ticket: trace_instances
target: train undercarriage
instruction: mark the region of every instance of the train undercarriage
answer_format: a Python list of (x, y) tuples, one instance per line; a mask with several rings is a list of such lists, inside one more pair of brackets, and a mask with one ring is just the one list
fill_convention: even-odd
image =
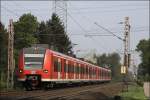
[(45, 90), (55, 88), (60, 88), (68, 86), (76, 86), (89, 85), (108, 82), (110, 81), (104, 81), (106, 82), (102, 81), (85, 81), (87, 82), (83, 81), (78, 82), (68, 81), (63, 83), (51, 81), (52, 82), (42, 82), (41, 80), (41, 76), (39, 75), (27, 75), (26, 78), (25, 82), (23, 82), (23, 85), (27, 91), (30, 91), (40, 89), (44, 89)]

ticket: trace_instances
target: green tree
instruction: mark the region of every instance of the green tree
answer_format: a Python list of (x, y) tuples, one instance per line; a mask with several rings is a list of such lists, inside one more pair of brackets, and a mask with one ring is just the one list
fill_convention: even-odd
[(4, 25), (2, 25), (1, 21), (0, 23), (0, 89), (1, 89), (5, 87), (6, 87), (6, 77), (7, 63), (7, 38), (8, 34), (5, 28), (4, 29)]
[(120, 78), (121, 74), (120, 76), (120, 68), (121, 66), (120, 61), (121, 59), (118, 53), (112, 53), (110, 54), (103, 54), (96, 57), (97, 59), (97, 64), (102, 67), (109, 66), (111, 68), (112, 72), (112, 76), (115, 78)]
[(136, 50), (142, 54), (140, 54), (141, 60), (143, 62), (140, 63), (138, 71), (138, 75), (146, 76), (144, 75), (149, 74), (150, 76), (150, 39), (146, 40), (142, 40), (138, 43), (137, 48)]
[(108, 63), (107, 59), (107, 55), (105, 53), (96, 57), (97, 59), (97, 64), (102, 67), (103, 67)]
[(47, 25), (43, 20), (39, 25), (37, 36), (38, 36), (39, 43), (43, 44), (47, 44), (51, 45), (51, 38), (50, 33), (51, 35), (50, 27), (47, 26)]
[(14, 23), (14, 28), (15, 34), (14, 38), (15, 42), (14, 40), (15, 49), (19, 50), (25, 47), (27, 47), (31, 45), (32, 44), (37, 43), (38, 40), (37, 39), (35, 36), (35, 34), (37, 31), (38, 27), (38, 23), (37, 18), (32, 15), (29, 13), (27, 14), (23, 14), (19, 19), (19, 21), (15, 22)]
[(109, 54), (108, 57), (108, 63), (110, 64), (112, 72), (112, 76), (114, 76), (116, 78), (120, 78), (121, 74), (120, 73), (121, 66), (120, 61), (121, 59), (118, 53), (111, 53), (113, 54)]
[(39, 42), (42, 44), (49, 44), (49, 45), (51, 48), (52, 49), (62, 53), (68, 54), (69, 50), (70, 51), (72, 52), (72, 48), (71, 41), (70, 42), (69, 38), (66, 33), (65, 30), (63, 23), (61, 22), (59, 17), (54, 13), (53, 12), (51, 20), (46, 21), (46, 24), (45, 22), (41, 22), (39, 26)]
[(4, 25), (2, 25), (1, 21), (0, 24), (0, 69), (8, 68), (7, 67), (7, 37), (8, 35), (6, 29), (5, 30)]
[(14, 51), (15, 63), (17, 67), (18, 61), (18, 54), (21, 49), (27, 47), (31, 46), (31, 44), (34, 44), (38, 42), (38, 40), (35, 33), (37, 32), (38, 27), (38, 23), (37, 18), (32, 15), (29, 12), (28, 14), (24, 14), (20, 17), (18, 21), (13, 23), (14, 25), (14, 34), (15, 32), (14, 37)]

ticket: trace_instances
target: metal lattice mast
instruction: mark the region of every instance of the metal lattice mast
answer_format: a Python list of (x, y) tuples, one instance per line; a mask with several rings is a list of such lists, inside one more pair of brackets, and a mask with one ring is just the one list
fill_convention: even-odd
[(13, 79), (14, 65), (14, 60), (13, 55), (14, 57), (13, 52), (15, 51), (13, 51), (14, 37), (14, 32), (13, 21), (11, 18), (9, 21), (10, 25), (9, 23), (8, 34), (8, 60), (7, 75), (7, 90), (9, 88), (13, 88), (13, 83), (14, 83)]
[(67, 0), (54, 0), (53, 5), (53, 13), (56, 13), (59, 17), (65, 28), (65, 32), (67, 33)]
[(130, 40), (130, 36), (129, 38), (130, 34), (130, 30), (129, 17), (125, 17), (125, 21), (124, 24), (125, 22), (124, 35), (124, 65), (127, 69), (129, 67), (130, 63), (130, 52), (129, 54), (130, 50), (130, 42), (129, 44)]

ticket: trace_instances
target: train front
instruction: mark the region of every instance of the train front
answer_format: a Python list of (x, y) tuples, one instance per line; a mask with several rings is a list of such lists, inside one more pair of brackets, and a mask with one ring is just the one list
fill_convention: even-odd
[[(46, 58), (49, 58), (45, 56), (48, 56), (46, 55), (47, 50), (44, 48), (35, 47), (31, 47), (29, 48), (24, 48), (22, 52), (20, 53), (19, 58), (19, 63), (18, 76), (18, 80), (22, 82), (26, 89), (29, 90), (39, 87), (41, 87), (41, 82), (42, 78), (50, 76), (49, 75), (48, 71), (48, 66), (45, 65), (46, 61)], [(50, 59), (47, 59), (47, 61), (48, 60)]]

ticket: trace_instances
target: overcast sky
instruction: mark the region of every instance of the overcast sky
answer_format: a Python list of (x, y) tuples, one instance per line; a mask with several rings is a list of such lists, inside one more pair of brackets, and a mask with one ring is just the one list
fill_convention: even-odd
[[(123, 24), (119, 24), (120, 22), (124, 22), (124, 17), (128, 16), (131, 19), (129, 19), (131, 26), (130, 44), (131, 50), (135, 50), (136, 46), (141, 39), (148, 39), (149, 37), (149, 1), (67, 1), (67, 9), (68, 13), (67, 20), (67, 29), (71, 42), (79, 45), (74, 46), (74, 51), (80, 50), (80, 52), (78, 52), (78, 55), (82, 54), (91, 50), (96, 50), (96, 52), (100, 54), (104, 53), (119, 52), (119, 53), (123, 52), (123, 42), (115, 37), (111, 36), (96, 36), (88, 37), (83, 34), (100, 34), (111, 35), (93, 23), (97, 22), (100, 25), (108, 29), (113, 32), (117, 35), (123, 38), (124, 34), (123, 35), (124, 26)], [(7, 26), (8, 24), (9, 19), (11, 18), (15, 21), (17, 21), (20, 16), (25, 13), (30, 13), (37, 17), (37, 18), (39, 22), (43, 20), (45, 21), (51, 18), (51, 15), (54, 10), (54, 2), (52, 1), (1, 1), (1, 20), (3, 24)], [(137, 55), (137, 53), (134, 53), (133, 56), (137, 60), (138, 60)], [(138, 63), (140, 61), (135, 61)]]

